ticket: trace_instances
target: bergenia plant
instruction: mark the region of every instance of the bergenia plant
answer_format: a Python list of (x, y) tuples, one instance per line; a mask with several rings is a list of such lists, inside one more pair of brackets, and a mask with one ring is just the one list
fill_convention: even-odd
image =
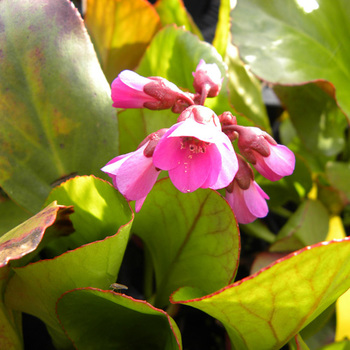
[[(0, 350), (51, 349), (117, 349), (214, 350), (345, 349), (350, 346), (349, 300), (350, 274), (350, 166), (349, 31), (350, 9), (348, 0), (276, 0), (208, 1), (156, 0), (34, 0), (0, 0)], [(192, 17), (184, 5), (208, 14)], [(211, 24), (207, 18), (218, 11)]]

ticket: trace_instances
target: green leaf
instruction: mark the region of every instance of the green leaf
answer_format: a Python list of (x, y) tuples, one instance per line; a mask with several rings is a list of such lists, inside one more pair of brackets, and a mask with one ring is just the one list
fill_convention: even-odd
[(327, 210), (320, 201), (308, 199), (303, 202), (293, 214), (279, 232), (276, 238), (276, 242), (270, 247), (270, 251), (275, 252), (292, 251), (300, 249), (306, 246), (326, 240), (329, 224), (329, 215)]
[(91, 288), (83, 288), (65, 293), (59, 300), (57, 306), (57, 314), (65, 330), (77, 349), (136, 349), (158, 349), (162, 350), (181, 349), (181, 336), (177, 326), (171, 317), (166, 314), (163, 310), (157, 309), (144, 301), (134, 299), (125, 295), (118, 294), (111, 291), (104, 291)]
[[(12, 308), (36, 316), (45, 322), (56, 346), (60, 348), (70, 347), (71, 343), (63, 332), (55, 313), (56, 302), (62, 293), (77, 288), (89, 286), (106, 289), (116, 280), (128, 240), (132, 219), (132, 213), (127, 203), (117, 191), (107, 182), (90, 177), (85, 177), (70, 180), (68, 185), (63, 184), (63, 189), (71, 190), (73, 199), (78, 200), (78, 188), (80, 183), (80, 203), (85, 203), (81, 206), (76, 205), (76, 213), (71, 216), (76, 231), (72, 236), (76, 235), (80, 238), (86, 235), (85, 230), (89, 230), (90, 236), (87, 240), (92, 238), (90, 232), (97, 231), (95, 238), (99, 240), (68, 251), (63, 254), (52, 259), (41, 260), (21, 268), (14, 268), (14, 275), (9, 282), (5, 296), (7, 305)], [(92, 191), (88, 190), (87, 182), (92, 187)], [(74, 200), (67, 199), (72, 205)], [(121, 218), (125, 220), (121, 225)], [(58, 188), (59, 193), (64, 192)]]
[(309, 168), (309, 164), (300, 156), (296, 155), (296, 162), (295, 169), (292, 175), (283, 178), (276, 182), (272, 182), (265, 178), (257, 174), (257, 181), (264, 191), (269, 195), (270, 199), (268, 202), (269, 207), (273, 210), (289, 201), (292, 201), (299, 204), (302, 199), (305, 198), (311, 189), (312, 185), (312, 181), (311, 172)]
[(227, 49), (225, 62), (228, 64), (228, 78), (229, 100), (232, 105), (238, 114), (242, 114), (256, 125), (264, 129), (268, 132), (271, 132), (271, 128), (262, 96), (262, 90), (260, 81), (250, 72), (247, 66), (243, 63), (239, 57), (237, 49), (232, 44), (228, 44)]
[(322, 154), (328, 156), (333, 156), (338, 154), (345, 147), (345, 140), (344, 136), (347, 125), (346, 119), (334, 100), (323, 90), (315, 84), (308, 84), (301, 86), (288, 86), (290, 87), (276, 86), (274, 89), (281, 101), (288, 111), (292, 122), (301, 140), (310, 153), (315, 154)]
[(230, 15), (231, 9), (230, 0), (221, 0), (220, 3), (218, 18), (215, 34), (213, 41), (213, 45), (217, 50), (222, 57), (225, 57), (226, 51), (230, 36)]
[(114, 189), (111, 184), (93, 176), (81, 176), (69, 180), (52, 190), (46, 202), (56, 201), (65, 205), (70, 205), (74, 206), (74, 213), (71, 217), (76, 233), (67, 237), (62, 237), (49, 245), (45, 251), (50, 251), (50, 255), (58, 255), (63, 253), (69, 249), (74, 249), (85, 244), (104, 239), (106, 237), (115, 233), (118, 228), (128, 223), (131, 219), (130, 208), (122, 195)]
[(326, 166), (326, 174), (328, 179), (332, 186), (342, 192), (346, 196), (349, 201), (350, 199), (350, 184), (349, 180), (350, 176), (350, 163), (336, 162), (328, 162)]
[(280, 1), (240, 0), (232, 13), (232, 32), (234, 44), (238, 46), (240, 54), (244, 61), (249, 64), (253, 72), (262, 79), (277, 84), (298, 84), (318, 80), (325, 80), (331, 83), (335, 90), (336, 98), (341, 109), (349, 116), (350, 112), (350, 101), (348, 97), (348, 87), (350, 83), (350, 51), (342, 43), (347, 43), (350, 33), (348, 22), (350, 15), (350, 4), (348, 0), (320, 0), (313, 2), (314, 7), (309, 9), (303, 7), (302, 2), (291, 0)]
[[(172, 25), (159, 31), (152, 41), (136, 72), (143, 76), (160, 76), (172, 82), (185, 90), (194, 92), (192, 71), (194, 72), (200, 60), (203, 59), (208, 63), (216, 63), (220, 69), (223, 77), (225, 74), (225, 67), (220, 56), (212, 45), (199, 41), (198, 37), (181, 28), (176, 28)], [(146, 136), (150, 133), (175, 124), (178, 116), (169, 110), (161, 111), (139, 110), (128, 110), (118, 114), (120, 137), (120, 153), (132, 152)]]
[(0, 349), (13, 350), (18, 350), (23, 349), (23, 342), (21, 322), (21, 316), (19, 312), (14, 312), (6, 307), (3, 301), (3, 296), (6, 286), (6, 284), (10, 276), (10, 270), (9, 266), (5, 266), (0, 269), (0, 291), (1, 295), (0, 300)]
[(0, 133), (0, 185), (15, 202), (34, 213), (40, 210), (54, 182), (72, 173), (85, 174), (101, 174), (99, 170), (113, 155), (118, 146), (118, 133), (116, 121), (110, 98), (110, 89), (101, 69), (81, 18), (77, 10), (73, 8), (70, 1), (64, 0), (5, 0), (0, 2)]
[(74, 230), (68, 217), (73, 211), (71, 207), (66, 207), (61, 205), (57, 205), (57, 202), (53, 202), (34, 216), (29, 219), (0, 237), (0, 268), (9, 263), (9, 261), (19, 259), (28, 254), (36, 250), (42, 241), (48, 227), (55, 228), (50, 230), (51, 234), (59, 235), (72, 233)]
[(173, 291), (182, 286), (191, 286), (200, 288), (206, 295), (232, 282), (235, 276), (238, 262), (240, 245), (239, 233), (233, 212), (225, 200), (216, 191), (200, 189), (192, 193), (182, 193), (175, 188), (169, 179), (163, 179), (156, 184), (146, 200), (141, 210), (136, 217), (132, 232), (141, 237), (150, 253), (155, 271), (156, 283), (156, 290), (155, 305), (163, 306), (167, 304), (169, 296)]
[(123, 69), (133, 69), (137, 66), (147, 47), (155, 34), (160, 28), (160, 20), (158, 15), (151, 4), (146, 1), (140, 0), (88, 0), (86, 14), (84, 19), (99, 57), (103, 69), (109, 82), (111, 82)]
[(289, 345), (289, 349), (292, 350), (310, 350), (306, 343), (305, 343), (299, 333), (290, 341)]
[(6, 195), (2, 196), (1, 189), (0, 190), (0, 236), (31, 217), (31, 215), (28, 211), (24, 209), (19, 206)]
[(187, 11), (184, 5), (183, 0), (158, 0), (155, 5), (155, 8), (159, 15), (161, 20), (162, 26), (166, 26), (170, 24), (175, 24), (180, 27), (182, 26), (188, 31), (198, 36), (199, 39), (204, 40), (200, 30), (196, 25), (191, 16)]
[(204, 297), (194, 289), (189, 287), (182, 288), (172, 295), (172, 302), (188, 305), (199, 309), (218, 319), (225, 327), (229, 335), (234, 349), (244, 350), (249, 349), (253, 350), (257, 349), (264, 350), (279, 349), (330, 305), (350, 287), (350, 266), (348, 262), (350, 254), (350, 238), (346, 239), (320, 243), (291, 254), (255, 274), (235, 283), (212, 294)]
[(350, 350), (350, 342), (349, 340), (345, 340), (341, 342), (336, 342), (325, 346), (320, 349), (321, 350)]

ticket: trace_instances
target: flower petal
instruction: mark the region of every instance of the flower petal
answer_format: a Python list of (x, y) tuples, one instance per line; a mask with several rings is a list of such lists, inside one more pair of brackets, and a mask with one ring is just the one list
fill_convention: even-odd
[(243, 192), (236, 183), (234, 183), (234, 189), (232, 193), (230, 193), (226, 191), (226, 199), (230, 205), (235, 215), (238, 222), (238, 223), (245, 224), (252, 222), (257, 218), (252, 214), (248, 208), (244, 199)]
[[(254, 181), (253, 181), (250, 186), (247, 190), (243, 191), (244, 200), (248, 209), (252, 215), (259, 218), (264, 217), (268, 214), (268, 207), (265, 198), (265, 196), (267, 197), (265, 193), (262, 189), (258, 190), (256, 186), (258, 186), (256, 182)], [(260, 195), (262, 191), (264, 193), (264, 197)]]
[(143, 198), (149, 193), (157, 179), (159, 172), (154, 166), (151, 157), (144, 157), (143, 151), (146, 145), (139, 149), (121, 165), (116, 175), (116, 181), (118, 190), (129, 200), (137, 200)]
[(215, 189), (223, 188), (229, 185), (232, 181), (236, 174), (238, 170), (238, 161), (231, 142), (225, 134), (221, 134), (228, 139), (226, 141), (224, 137), (224, 142), (220, 143), (215, 143), (221, 156), (221, 169), (219, 173), (218, 177), (215, 183), (208, 187)]
[(209, 124), (202, 124), (195, 121), (191, 119), (187, 119), (184, 121), (174, 125), (180, 124), (178, 126), (168, 137), (194, 137), (202, 141), (211, 143), (215, 141), (219, 136), (218, 135), (222, 133), (220, 129)]
[(210, 157), (205, 153), (196, 153), (190, 152), (188, 148), (181, 150), (184, 155), (176, 168), (169, 170), (169, 176), (174, 185), (182, 192), (192, 192), (199, 188), (206, 180), (208, 176), (210, 167)]

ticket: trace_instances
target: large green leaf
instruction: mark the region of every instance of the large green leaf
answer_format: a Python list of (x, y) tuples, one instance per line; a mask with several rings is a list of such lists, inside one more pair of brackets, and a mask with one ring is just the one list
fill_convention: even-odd
[(151, 4), (143, 0), (88, 0), (86, 14), (84, 19), (100, 59), (101, 64), (107, 78), (111, 82), (123, 69), (134, 69), (138, 64), (153, 36), (160, 29), (160, 20), (158, 15)]
[(247, 66), (243, 63), (239, 57), (237, 49), (233, 45), (228, 43), (225, 61), (228, 66), (228, 85), (229, 95), (228, 97), (230, 102), (238, 114), (242, 114), (257, 126), (262, 128), (271, 133), (271, 128), (262, 96), (262, 89), (260, 81), (250, 72)]
[[(69, 234), (73, 232), (73, 228), (67, 216), (73, 212), (72, 207), (66, 207), (61, 205), (57, 205), (57, 201), (52, 203), (35, 215), (0, 237), (0, 268), (6, 265), (9, 261), (19, 259), (37, 249), (43, 238), (48, 228), (51, 227), (51, 233), (56, 235), (65, 234)], [(55, 228), (56, 224), (56, 230), (52, 228)]]
[(283, 84), (298, 84), (316, 80), (327, 80), (334, 86), (337, 100), (339, 105), (348, 116), (350, 116), (350, 101), (348, 97), (348, 87), (350, 83), (350, 52), (348, 44), (350, 33), (349, 21), (350, 15), (350, 2), (346, 0), (331, 0), (303, 1), (287, 0), (283, 1), (275, 0), (268, 1), (252, 0), (239, 0), (236, 7), (232, 13), (232, 31), (234, 44), (238, 46), (241, 57), (248, 63), (254, 73), (266, 81)]
[[(45, 322), (56, 346), (60, 348), (68, 348), (72, 345), (64, 333), (56, 317), (55, 310), (56, 301), (62, 293), (72, 289), (89, 286), (106, 289), (116, 280), (128, 240), (132, 217), (131, 211), (127, 203), (122, 197), (108, 182), (87, 177), (69, 180), (82, 185), (80, 189), (80, 203), (84, 203), (79, 209), (76, 203), (77, 216), (71, 218), (77, 231), (72, 236), (84, 237), (85, 232), (80, 231), (88, 230), (88, 226), (91, 225), (90, 233), (96, 230), (96, 241), (67, 252), (52, 259), (42, 260), (20, 268), (14, 268), (14, 275), (11, 279), (6, 290), (5, 301), (10, 308), (36, 316)], [(77, 199), (77, 187), (71, 185), (63, 188), (72, 191), (72, 197)], [(93, 190), (86, 192), (87, 188), (83, 183), (88, 181)], [(122, 225), (120, 217), (125, 220)], [(102, 201), (106, 198), (109, 202)], [(73, 199), (69, 202), (73, 205)]]
[(0, 188), (0, 236), (26, 220), (32, 216), (28, 211), (24, 209), (19, 206), (9, 198), (6, 194), (2, 193), (2, 191)]
[(281, 229), (276, 238), (276, 242), (270, 247), (270, 251), (275, 252), (294, 251), (302, 248), (305, 246), (314, 244), (326, 240), (329, 226), (329, 215), (327, 210), (320, 201), (308, 199), (302, 202), (302, 203)]
[(172, 350), (181, 349), (181, 336), (177, 326), (171, 317), (162, 310), (154, 308), (151, 304), (109, 291), (104, 291), (91, 288), (83, 288), (65, 293), (59, 300), (57, 306), (58, 316), (65, 330), (77, 349), (87, 350), (102, 349), (127, 349), (131, 350), (146, 349)]
[(275, 91), (285, 107), (286, 107), (300, 139), (311, 154), (322, 154), (328, 156), (333, 156), (337, 154), (344, 148), (345, 142), (344, 136), (347, 125), (346, 119), (334, 100), (323, 90), (315, 84), (309, 84), (301, 86), (276, 86)]
[(338, 162), (329, 162), (326, 166), (326, 171), (327, 177), (332, 186), (342, 192), (347, 199), (350, 200), (350, 163)]
[[(223, 76), (225, 76), (225, 69), (222, 59), (215, 49), (210, 45), (199, 40), (198, 37), (186, 31), (182, 28), (177, 28), (173, 26), (169, 26), (159, 31), (152, 41), (136, 72), (143, 76), (160, 76), (169, 80), (185, 90), (194, 92), (192, 71), (193, 73), (200, 60), (203, 59), (208, 63), (216, 63), (219, 67)], [(120, 137), (120, 153), (132, 152), (144, 138), (150, 133), (165, 127), (169, 127), (176, 122), (177, 115), (169, 111), (129, 110), (118, 114)]]
[(255, 274), (235, 283), (212, 294), (204, 297), (195, 289), (187, 287), (179, 289), (172, 297), (173, 302), (192, 306), (201, 310), (216, 318), (223, 323), (229, 335), (234, 349), (241, 350), (249, 349), (270, 350), (280, 348), (329, 306), (350, 287), (350, 267), (348, 263), (350, 255), (350, 237), (346, 239), (320, 243), (291, 254)]
[(233, 212), (225, 200), (216, 191), (200, 189), (192, 193), (183, 194), (174, 187), (169, 179), (163, 179), (157, 183), (147, 198), (142, 209), (135, 218), (133, 230), (137, 235), (141, 237), (150, 253), (155, 271), (156, 283), (156, 305), (164, 306), (168, 301), (169, 296), (173, 291), (182, 286), (190, 286), (200, 288), (206, 295), (232, 282), (235, 276), (238, 263), (240, 244), (239, 233)]
[(0, 6), (0, 184), (9, 196), (32, 213), (38, 212), (51, 189), (50, 185), (62, 177), (73, 173), (84, 174), (99, 173), (99, 168), (112, 157), (118, 146), (118, 134), (117, 125), (110, 99), (110, 89), (101, 69), (79, 13), (68, 0), (2, 0)]

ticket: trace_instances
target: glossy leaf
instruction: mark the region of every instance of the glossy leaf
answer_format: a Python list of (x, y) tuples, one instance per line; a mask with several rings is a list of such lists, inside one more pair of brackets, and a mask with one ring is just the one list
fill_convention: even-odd
[(350, 180), (349, 182), (350, 174), (350, 163), (340, 162), (328, 162), (326, 168), (326, 174), (328, 179), (332, 186), (340, 191), (345, 195), (348, 200), (350, 200)]
[(19, 206), (13, 201), (5, 195), (3, 197), (1, 194), (1, 189), (0, 192), (0, 236), (9, 231), (18, 225), (30, 218), (31, 214), (27, 211)]
[(159, 14), (162, 26), (166, 26), (171, 24), (175, 24), (180, 27), (184, 27), (187, 31), (191, 32), (196, 35), (203, 41), (203, 37), (201, 32), (193, 20), (191, 16), (187, 11), (183, 2), (183, 0), (158, 0), (155, 5), (155, 8)]
[[(208, 63), (216, 63), (219, 67), (223, 77), (225, 74), (225, 68), (221, 57), (213, 47), (206, 43), (202, 42), (194, 35), (181, 28), (177, 28), (171, 26), (163, 29), (157, 33), (150, 45), (137, 70), (138, 73), (143, 76), (160, 76), (167, 79), (185, 90), (194, 92), (192, 71), (194, 72), (200, 60), (203, 59)], [(118, 114), (120, 137), (120, 153), (125, 153), (135, 150), (141, 141), (150, 133), (165, 127), (169, 127), (176, 122), (178, 115), (168, 110), (162, 111), (138, 110), (127, 110)]]
[(221, 0), (220, 3), (218, 18), (215, 34), (213, 41), (213, 45), (217, 50), (222, 57), (225, 57), (226, 53), (227, 46), (230, 38), (230, 15), (231, 9), (230, 0)]
[(185, 304), (199, 309), (216, 318), (223, 323), (229, 335), (234, 349), (259, 349), (264, 350), (279, 349), (330, 305), (350, 287), (350, 266), (348, 262), (350, 254), (350, 238), (328, 242), (323, 242), (291, 254), (255, 274), (222, 289), (210, 295), (204, 296), (193, 288), (186, 287), (182, 288), (172, 295), (172, 302)]
[(81, 176), (69, 180), (52, 190), (46, 202), (56, 201), (65, 205), (70, 205), (74, 206), (74, 213), (71, 217), (76, 233), (67, 237), (63, 237), (50, 244), (45, 250), (51, 255), (57, 255), (63, 253), (69, 249), (74, 249), (85, 244), (106, 238), (105, 237), (115, 233), (118, 228), (126, 224), (130, 221), (130, 209), (123, 196), (118, 192), (107, 182), (93, 176)]
[(350, 59), (350, 53), (347, 44), (350, 33), (348, 22), (350, 15), (350, 3), (346, 0), (320, 0), (313, 2), (314, 6), (306, 7), (307, 2), (302, 3), (292, 0), (280, 1), (240, 0), (232, 14), (232, 31), (234, 44), (238, 46), (242, 58), (251, 68), (256, 75), (269, 82), (281, 84), (298, 84), (318, 80), (325, 80), (330, 82), (335, 89), (336, 98), (341, 109), (349, 116), (350, 112), (350, 102), (348, 98), (348, 87), (350, 83), (350, 67), (348, 63)]
[(232, 105), (238, 114), (242, 114), (255, 124), (269, 132), (271, 132), (271, 128), (262, 96), (262, 89), (260, 81), (249, 71), (248, 66), (243, 63), (239, 57), (237, 49), (232, 44), (228, 44), (225, 62), (228, 64), (228, 78), (229, 100)]
[(110, 99), (110, 89), (101, 69), (79, 13), (68, 0), (5, 0), (0, 2), (0, 82), (0, 185), (15, 202), (34, 213), (40, 210), (53, 184), (58, 180), (72, 173), (85, 174), (98, 173), (101, 166), (111, 158), (118, 146), (118, 136), (117, 125)]
[(143, 0), (88, 0), (85, 18), (85, 22), (99, 57), (102, 67), (109, 82), (111, 82), (123, 69), (133, 69), (137, 66), (147, 47), (155, 34), (160, 28), (160, 20), (158, 15), (151, 4)]
[(11, 310), (6, 307), (3, 301), (3, 296), (6, 286), (6, 284), (10, 276), (10, 270), (9, 266), (5, 266), (0, 269), (0, 290), (1, 294), (0, 303), (0, 349), (12, 350), (16, 350), (23, 349), (23, 342), (21, 322), (21, 315), (18, 313)]
[(162, 310), (157, 309), (147, 302), (109, 291), (105, 291), (92, 288), (84, 288), (70, 291), (66, 293), (58, 300), (57, 313), (62, 325), (77, 349), (136, 349), (158, 349), (162, 350), (181, 349), (181, 336), (177, 326), (171, 317)]
[(52, 202), (51, 204), (29, 219), (0, 237), (0, 268), (9, 263), (9, 261), (19, 259), (35, 250), (41, 242), (48, 227), (52, 227), (57, 230), (50, 230), (57, 235), (64, 235), (72, 233), (74, 230), (68, 216), (73, 212), (72, 207), (66, 207), (61, 205), (57, 205), (57, 202)]
[(169, 295), (180, 286), (191, 286), (199, 288), (206, 294), (210, 293), (232, 282), (235, 276), (237, 267), (240, 247), (239, 233), (235, 219), (231, 209), (225, 200), (216, 191), (200, 189), (192, 193), (185, 194), (178, 191), (172, 184), (169, 179), (163, 179), (157, 183), (147, 198), (142, 209), (135, 219), (133, 230), (144, 242), (150, 254), (155, 271), (156, 285), (155, 305), (165, 306), (168, 301)]
[(287, 87), (281, 86), (276, 86), (274, 90), (288, 111), (292, 122), (301, 140), (310, 153), (315, 154), (319, 153), (328, 156), (333, 156), (339, 153), (344, 148), (345, 142), (344, 136), (347, 125), (346, 119), (334, 100), (323, 90), (315, 84), (308, 84), (301, 86), (291, 86)]
[[(84, 199), (84, 206), (80, 208), (76, 207), (76, 217), (72, 218), (76, 231), (73, 235), (84, 236), (84, 231), (91, 224), (91, 231), (97, 231), (99, 240), (67, 252), (52, 259), (41, 260), (21, 268), (14, 268), (14, 276), (10, 281), (6, 290), (6, 302), (9, 307), (38, 317), (46, 324), (56, 347), (69, 347), (71, 343), (63, 332), (55, 314), (55, 303), (62, 293), (75, 288), (90, 286), (100, 288), (109, 288), (110, 284), (116, 281), (121, 263), (128, 240), (132, 217), (128, 204), (122, 197), (109, 183), (89, 177), (70, 180), (84, 185), (84, 181), (89, 181), (93, 190), (86, 192), (86, 186), (82, 186), (80, 192), (81, 200)], [(65, 187), (72, 190), (72, 194), (76, 195), (76, 187), (72, 186)], [(99, 206), (104, 198), (108, 198), (109, 202)], [(122, 225), (120, 221), (121, 216), (125, 220)]]
[(292, 251), (300, 249), (305, 246), (314, 244), (326, 240), (329, 226), (329, 215), (326, 208), (322, 204), (320, 201), (308, 199), (302, 202), (302, 203), (289, 219), (279, 232), (276, 238), (276, 242), (270, 247), (270, 251), (275, 252)]

